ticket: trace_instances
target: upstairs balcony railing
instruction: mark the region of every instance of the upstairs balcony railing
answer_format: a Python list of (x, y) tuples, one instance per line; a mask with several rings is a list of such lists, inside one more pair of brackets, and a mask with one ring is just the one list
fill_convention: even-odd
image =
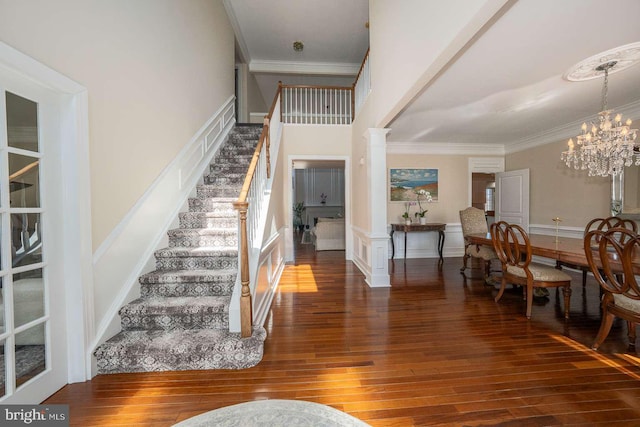
[(370, 69), (369, 50), (367, 50), (353, 86), (354, 88), (354, 113), (357, 114), (360, 110), (365, 101), (368, 96), (371, 89)]
[(284, 85), (280, 83), (278, 91), (281, 96), (281, 122), (291, 124), (311, 124), (346, 125), (351, 124), (356, 114), (360, 109), (371, 89), (369, 59), (369, 51), (367, 51), (353, 85), (348, 87), (332, 86)]
[(290, 124), (320, 124), (341, 125), (350, 124), (353, 119), (353, 87), (313, 86), (289, 85), (281, 85), (282, 95), (281, 101), (282, 109), (282, 122)]

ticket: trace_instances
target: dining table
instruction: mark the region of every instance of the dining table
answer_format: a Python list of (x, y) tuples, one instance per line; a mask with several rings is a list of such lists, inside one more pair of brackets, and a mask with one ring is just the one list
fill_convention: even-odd
[[(537, 256), (555, 260), (557, 264), (559, 262), (566, 264), (589, 267), (584, 247), (584, 242), (582, 238), (577, 238), (537, 234), (528, 234), (531, 246), (532, 254)], [(468, 242), (474, 245), (484, 245), (491, 246), (493, 245), (490, 233), (467, 234)], [(634, 271), (640, 273), (640, 254), (636, 254), (633, 261)]]

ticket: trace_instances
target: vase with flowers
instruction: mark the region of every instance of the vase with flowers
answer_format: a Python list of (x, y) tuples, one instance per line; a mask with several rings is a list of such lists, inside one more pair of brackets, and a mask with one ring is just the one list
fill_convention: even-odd
[(405, 210), (401, 217), (405, 220), (405, 224), (410, 225), (411, 223), (411, 216), (410, 212), (411, 206), (415, 206), (415, 202), (405, 202)]
[(426, 214), (428, 211), (428, 209), (423, 209), (421, 205), (421, 198), (423, 198), (426, 203), (431, 203), (433, 200), (430, 192), (423, 189), (418, 190), (414, 190), (416, 197), (418, 205), (418, 211), (414, 215), (419, 221), (422, 225), (426, 224)]

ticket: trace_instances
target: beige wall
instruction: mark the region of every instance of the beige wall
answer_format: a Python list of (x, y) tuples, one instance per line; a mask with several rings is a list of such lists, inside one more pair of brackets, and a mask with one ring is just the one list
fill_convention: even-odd
[(554, 226), (552, 218), (559, 217), (563, 220), (559, 226), (574, 227), (584, 227), (589, 220), (596, 217), (609, 216), (610, 178), (588, 177), (586, 172), (567, 168), (560, 158), (561, 152), (566, 149), (566, 140), (555, 143), (547, 144), (527, 150), (507, 155), (505, 161), (506, 171), (530, 168), (530, 224)]
[[(387, 168), (427, 168), (438, 169), (439, 184), (438, 188), (439, 200), (430, 204), (425, 204), (429, 211), (426, 215), (428, 222), (459, 223), (459, 210), (465, 209), (468, 205), (468, 190), (469, 186), (468, 165), (468, 156), (454, 155), (397, 154), (387, 154)], [(389, 223), (400, 223), (405, 207), (403, 202), (388, 202), (387, 217)], [(417, 211), (417, 206), (411, 208), (411, 215), (414, 220), (413, 214)], [(387, 201), (389, 197), (389, 189), (386, 187)], [(388, 183), (388, 172), (386, 170)]]
[(123, 218), (162, 170), (205, 122), (234, 92), (234, 37), (221, 0), (108, 0), (30, 0), (26, 1), (0, 0), (0, 40), (76, 81), (88, 89), (89, 103), (93, 245), (95, 249)]
[[(373, 123), (372, 104), (369, 97), (364, 104), (355, 119), (352, 125), (351, 143), (352, 177), (352, 189), (351, 196), (352, 202), (351, 221), (352, 225), (361, 229), (369, 231), (370, 225), (370, 217), (368, 208), (370, 205), (369, 182), (369, 176), (372, 172), (367, 161), (368, 145), (368, 141), (365, 136), (369, 128), (373, 127)], [(361, 165), (361, 159), (365, 160)]]
[(280, 149), (284, 151), (284, 160), (290, 155), (347, 156), (351, 155), (351, 128), (347, 126), (315, 125), (284, 125), (283, 134), (283, 145)]
[(247, 105), (249, 113), (264, 113), (265, 115), (269, 112), (273, 99), (269, 100), (264, 99), (261, 92), (254, 74), (252, 73), (247, 73)]

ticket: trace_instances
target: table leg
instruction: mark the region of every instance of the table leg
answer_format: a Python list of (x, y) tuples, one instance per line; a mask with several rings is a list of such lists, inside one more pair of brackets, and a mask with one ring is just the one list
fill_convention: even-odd
[(394, 234), (394, 230), (392, 229), (390, 233), (391, 242), (392, 248), (392, 255), (391, 259), (393, 260), (394, 259), (395, 249), (393, 236)]
[(444, 231), (441, 230), (437, 233), (439, 233), (438, 244), (438, 251), (440, 259), (439, 263), (443, 263), (443, 250), (444, 242), (445, 238)]
[(407, 245), (407, 236), (408, 232), (406, 231), (404, 231), (404, 258), (406, 261)]

